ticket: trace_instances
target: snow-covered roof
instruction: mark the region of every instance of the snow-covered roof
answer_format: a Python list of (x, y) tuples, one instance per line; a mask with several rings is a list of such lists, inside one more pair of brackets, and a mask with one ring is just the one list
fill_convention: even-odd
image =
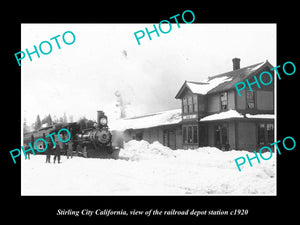
[(120, 119), (110, 122), (109, 126), (111, 130), (115, 130), (122, 131), (129, 129), (140, 129), (154, 127), (166, 125), (176, 124), (180, 123), (182, 119), (181, 114), (181, 109), (173, 109), (175, 110), (171, 110), (145, 115), (143, 116), (124, 119)]
[[(137, 117), (121, 119), (115, 120), (110, 122), (109, 126), (111, 130), (124, 131), (128, 129), (142, 129), (161, 126), (168, 125), (179, 124), (182, 120), (181, 109), (176, 109), (160, 112), (154, 113)], [(222, 120), (238, 118), (257, 119), (275, 119), (275, 114), (244, 114), (246, 115), (240, 113), (235, 110), (230, 109), (230, 110), (210, 115), (204, 117), (199, 120), (201, 122)]]
[(234, 89), (236, 83), (240, 82), (253, 75), (256, 75), (265, 68), (271, 68), (273, 67), (266, 59), (266, 61), (231, 71), (217, 75), (209, 77), (205, 80), (198, 82), (189, 81), (185, 81), (184, 83), (174, 98), (181, 98), (184, 90), (189, 89), (192, 93), (204, 95), (231, 89)]
[(233, 118), (244, 118), (244, 116), (236, 111), (237, 110), (229, 110), (227, 111), (218, 113), (207, 116), (200, 119), (200, 121), (208, 121), (219, 120)]
[(240, 118), (257, 119), (275, 119), (275, 115), (273, 114), (253, 114), (255, 115), (250, 114), (246, 114), (244, 115), (232, 109), (227, 111), (214, 114), (204, 117), (199, 120), (200, 122), (209, 121), (222, 120), (236, 118)]
[(193, 93), (197, 94), (201, 94), (204, 95), (208, 93), (208, 91), (209, 91), (218, 86), (219, 84), (232, 80), (232, 78), (231, 77), (223, 76), (225, 77), (220, 77), (210, 80), (212, 81), (199, 82), (199, 83), (187, 81), (186, 84), (190, 89)]
[(248, 118), (252, 118), (265, 119), (275, 119), (275, 115), (273, 114), (256, 114), (252, 115), (250, 114), (246, 114), (247, 119)]

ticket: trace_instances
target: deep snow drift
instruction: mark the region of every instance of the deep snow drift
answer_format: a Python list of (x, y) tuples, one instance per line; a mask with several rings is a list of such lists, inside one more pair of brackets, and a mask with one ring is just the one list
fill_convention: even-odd
[[(212, 194), (227, 195), (251, 195), (255, 194), (262, 195), (275, 195), (276, 182), (275, 175), (275, 153), (269, 161), (262, 160), (259, 165), (256, 160), (252, 160), (253, 167), (249, 166), (248, 162), (242, 167), (242, 171), (239, 172), (234, 161), (238, 157), (245, 156), (248, 151), (233, 151), (224, 152), (212, 147), (205, 147), (194, 150), (172, 150), (164, 146), (157, 142), (150, 144), (145, 141), (135, 141), (134, 140), (125, 144), (124, 148), (120, 153), (120, 159), (116, 160), (110, 159), (88, 159), (77, 157), (69, 159), (62, 155), (62, 164), (54, 164), (51, 157), (51, 164), (46, 164), (45, 161), (46, 156), (39, 155), (31, 156), (31, 160), (26, 160), (22, 157), (21, 174), (21, 194), (24, 195), (187, 195), (208, 195)], [(270, 153), (265, 153), (267, 159)]]

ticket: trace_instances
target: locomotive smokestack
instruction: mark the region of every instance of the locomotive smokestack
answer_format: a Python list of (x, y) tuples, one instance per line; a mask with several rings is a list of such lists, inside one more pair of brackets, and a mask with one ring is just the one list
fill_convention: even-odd
[(97, 111), (97, 124), (100, 125), (100, 117), (101, 119), (104, 115), (104, 112), (102, 111)]

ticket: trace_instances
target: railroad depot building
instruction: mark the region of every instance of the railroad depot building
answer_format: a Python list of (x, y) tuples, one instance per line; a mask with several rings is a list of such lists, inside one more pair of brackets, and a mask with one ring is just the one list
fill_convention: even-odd
[[(254, 75), (258, 78), (260, 72), (267, 71), (271, 73), (274, 81), (274, 72), (269, 70), (274, 67), (267, 61), (240, 68), (240, 59), (234, 57), (233, 62), (233, 70), (228, 72), (212, 76), (203, 81), (185, 81), (174, 98), (181, 100), (181, 109), (161, 112), (133, 118), (123, 119), (116, 128), (124, 131), (125, 141), (133, 139), (141, 140), (142, 139), (151, 143), (158, 140), (160, 143), (173, 149), (192, 149), (204, 146), (213, 146), (223, 150), (239, 149), (242, 150), (256, 150), (260, 147), (274, 142), (274, 82), (266, 86), (260, 84), (260, 88), (255, 84), (251, 85), (252, 91), (247, 87), (239, 92), (242, 94), (239, 96), (235, 88), (235, 84), (242, 81), (251, 83), (255, 82)], [(271, 78), (267, 76), (262, 76), (262, 81), (267, 84)]]
[(144, 140), (153, 143), (154, 141), (158, 141), (165, 146), (167, 146), (173, 149), (180, 149), (183, 147), (182, 142), (182, 129), (181, 124), (182, 118), (181, 109), (175, 109), (166, 111), (154, 113), (136, 117), (129, 118), (113, 121), (110, 124), (110, 129), (114, 131), (122, 131), (125, 142), (135, 139), (136, 140)]

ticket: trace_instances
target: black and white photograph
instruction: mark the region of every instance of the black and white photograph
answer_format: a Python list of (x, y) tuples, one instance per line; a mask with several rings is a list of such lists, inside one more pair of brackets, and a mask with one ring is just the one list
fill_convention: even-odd
[(5, 195), (3, 216), (13, 223), (22, 217), (22, 222), (33, 224), (49, 223), (58, 224), (130, 224), (135, 221), (141, 224), (161, 223), (196, 224), (270, 224), (279, 220), (294, 221), (300, 208), (293, 203), (297, 196), (297, 119), (297, 43), (295, 6), (287, 2), (267, 4), (251, 2), (228, 2), (208, 4), (200, 4), (196, 7), (179, 6), (174, 2), (168, 5), (140, 2), (133, 6), (126, 2), (124, 6), (115, 2), (113, 8), (99, 3), (72, 3), (66, 8), (57, 3), (46, 7), (42, 3), (31, 8), (17, 5), (9, 9), (5, 18), (3, 63), (5, 70), (2, 83), (3, 115), (2, 137), (4, 158), (3, 164)]
[[(149, 33), (152, 39), (145, 37), (137, 43), (134, 32), (151, 28), (154, 24), (22, 24), (21, 29), (22, 36), (21, 49), (28, 49), (32, 62), (28, 56), (21, 60), (22, 68), (22, 94), (23, 146), (34, 146), (36, 139), (43, 138), (48, 142), (48, 150), (34, 155), (28, 150), (28, 158), (21, 156), (21, 195), (212, 195), (276, 195), (276, 154), (268, 160), (256, 158), (245, 162), (239, 167), (240, 160), (234, 161), (240, 157), (255, 157), (254, 151), (274, 142), (275, 124), (276, 90), (273, 85), (277, 78), (270, 69), (276, 66), (276, 24), (186, 24), (182, 22), (179, 28), (176, 24), (171, 24), (171, 32), (158, 36), (156, 32)], [(273, 77), (263, 76), (264, 82), (274, 81), (268, 85), (253, 83), (262, 71), (271, 71)], [(62, 128), (69, 129), (71, 137), (65, 144), (58, 138), (57, 133)], [(253, 84), (249, 87), (237, 91), (235, 84), (247, 81)], [(41, 151), (46, 147), (42, 140), (35, 143)], [(273, 152), (266, 151), (261, 154), (267, 159)], [(52, 49), (50, 54), (37, 56), (39, 51), (48, 52)], [(64, 132), (60, 132), (60, 136), (69, 136)], [(57, 142), (51, 144), (51, 137)], [(35, 44), (38, 50), (33, 53)]]

